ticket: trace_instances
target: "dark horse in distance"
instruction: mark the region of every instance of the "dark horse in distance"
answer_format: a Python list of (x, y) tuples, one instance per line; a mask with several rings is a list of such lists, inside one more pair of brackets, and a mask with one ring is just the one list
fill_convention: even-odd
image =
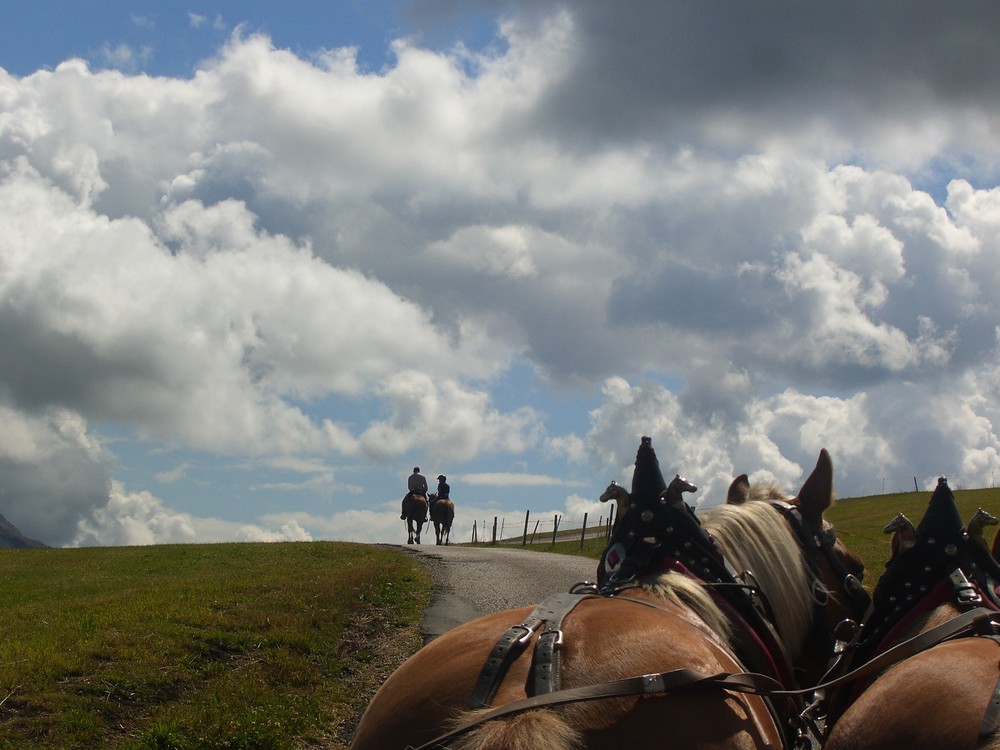
[(423, 526), (427, 521), (428, 505), (426, 496), (418, 493), (413, 493), (405, 514), (408, 534), (408, 544), (421, 543), (421, 531)]
[(444, 498), (438, 499), (434, 492), (429, 495), (431, 511), (430, 509), (430, 516), (434, 526), (437, 545), (448, 545), (450, 538), (450, 533), (455, 513), (454, 502), (449, 498)]

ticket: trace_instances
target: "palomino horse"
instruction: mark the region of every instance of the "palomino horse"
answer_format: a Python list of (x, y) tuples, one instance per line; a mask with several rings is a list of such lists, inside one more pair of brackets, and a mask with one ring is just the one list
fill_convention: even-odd
[(423, 526), (427, 521), (427, 498), (421, 494), (413, 493), (406, 512), (406, 523), (408, 534), (408, 544), (420, 543), (421, 539), (421, 531)]
[(1000, 570), (983, 544), (966, 533), (946, 481), (941, 478), (910, 546), (896, 551), (874, 591), (872, 607), (851, 647), (846, 686), (839, 686), (831, 697), (830, 731), (825, 750), (972, 750), (976, 748), (1000, 748), (1000, 682), (1000, 605), (996, 593)]
[[(537, 606), (491, 613), (444, 633), (407, 660), (379, 689), (361, 720), (351, 750), (449, 749), (454, 750), (619, 750), (623, 748), (696, 748), (712, 750), (785, 746), (787, 711), (776, 717), (763, 697), (741, 691), (740, 676), (778, 683), (759, 674), (748, 675), (737, 651), (757, 641), (757, 634), (743, 631), (745, 621), (727, 597), (745, 596), (746, 609), (753, 610), (752, 591), (774, 625), (770, 635), (794, 668), (816, 658), (824, 669), (830, 643), (828, 619), (861, 613), (842, 594), (844, 564), (860, 574), (863, 568), (823, 524), (822, 515), (832, 502), (832, 467), (825, 451), (797, 497), (780, 509), (765, 501), (720, 507), (703, 515), (704, 529), (687, 508), (663, 517), (678, 526), (658, 527), (659, 516), (677, 505), (655, 467), (658, 482), (644, 480), (653, 451), (645, 438), (637, 456), (629, 517), (648, 526), (642, 531), (662, 540), (648, 570), (610, 596), (593, 593), (556, 595)], [(722, 562), (739, 572), (741, 580), (728, 588), (705, 586), (695, 575)], [(632, 550), (626, 549), (625, 562), (608, 567), (616, 575), (627, 568)], [(766, 654), (761, 647), (755, 661), (783, 660), (779, 653)], [(681, 526), (694, 530), (690, 538), (669, 538)], [(807, 543), (800, 542), (800, 530), (807, 529)], [(621, 539), (631, 539), (626, 523)]]
[(437, 499), (436, 493), (431, 493), (429, 497), (431, 510), (430, 511), (430, 516), (434, 526), (437, 545), (448, 545), (450, 538), (450, 531), (454, 520), (455, 510), (453, 502), (448, 498)]

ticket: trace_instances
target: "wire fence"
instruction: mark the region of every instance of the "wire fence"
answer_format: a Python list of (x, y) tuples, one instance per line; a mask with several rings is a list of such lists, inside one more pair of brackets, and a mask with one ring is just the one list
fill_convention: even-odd
[(587, 539), (606, 539), (610, 537), (616, 507), (612, 505), (608, 516), (599, 516), (595, 521), (586, 513), (576, 518), (568, 518), (562, 514), (555, 514), (551, 517), (531, 518), (531, 510), (525, 511), (523, 519), (504, 516), (493, 516), (492, 521), (487, 519), (473, 521), (471, 543), (509, 544), (520, 542), (522, 546), (539, 543), (554, 544), (558, 541), (566, 541), (579, 536), (581, 550)]

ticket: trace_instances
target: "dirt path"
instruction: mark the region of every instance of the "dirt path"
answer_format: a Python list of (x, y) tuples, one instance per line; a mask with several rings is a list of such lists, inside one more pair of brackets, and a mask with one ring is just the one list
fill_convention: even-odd
[(453, 546), (408, 545), (401, 548), (424, 558), (430, 566), (435, 583), (435, 593), (420, 625), (425, 644), (447, 630), (484, 614), (504, 609), (537, 604), (549, 594), (568, 591), (576, 582), (595, 579), (597, 561), (587, 558), (506, 548), (473, 548)]

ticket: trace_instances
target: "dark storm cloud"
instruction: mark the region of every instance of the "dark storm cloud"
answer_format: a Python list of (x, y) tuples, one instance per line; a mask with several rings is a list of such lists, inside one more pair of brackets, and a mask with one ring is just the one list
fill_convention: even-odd
[[(743, 279), (736, 271), (710, 272), (673, 263), (656, 275), (643, 274), (616, 279), (609, 309), (610, 322), (627, 325), (657, 323), (696, 333), (711, 333), (728, 337), (739, 338), (773, 325), (779, 318), (778, 312), (768, 308), (766, 301), (780, 290), (767, 287), (765, 279)], [(787, 315), (788, 310), (781, 310), (780, 316)]]
[(702, 116), (731, 113), (742, 120), (758, 121), (761, 131), (819, 117), (848, 124), (880, 110), (894, 118), (911, 111), (944, 106), (996, 106), (1000, 92), (996, 70), (1000, 65), (1000, 8), (993, 2), (944, 3), (934, 2), (807, 2), (734, 3), (709, 0), (705, 2), (568, 3), (579, 42), (564, 76), (547, 94), (541, 116), (553, 131), (581, 135), (613, 132), (623, 139), (656, 137), (665, 127), (676, 129), (674, 136), (698, 142), (708, 134), (699, 131)]
[(0, 512), (24, 534), (52, 546), (71, 544), (77, 533), (79, 520), (107, 504), (111, 482), (107, 457), (85, 436), (85, 423), (67, 411), (49, 410), (39, 416), (25, 417), (9, 409), (0, 400), (0, 417), (3, 421), (4, 432), (0, 439)]

